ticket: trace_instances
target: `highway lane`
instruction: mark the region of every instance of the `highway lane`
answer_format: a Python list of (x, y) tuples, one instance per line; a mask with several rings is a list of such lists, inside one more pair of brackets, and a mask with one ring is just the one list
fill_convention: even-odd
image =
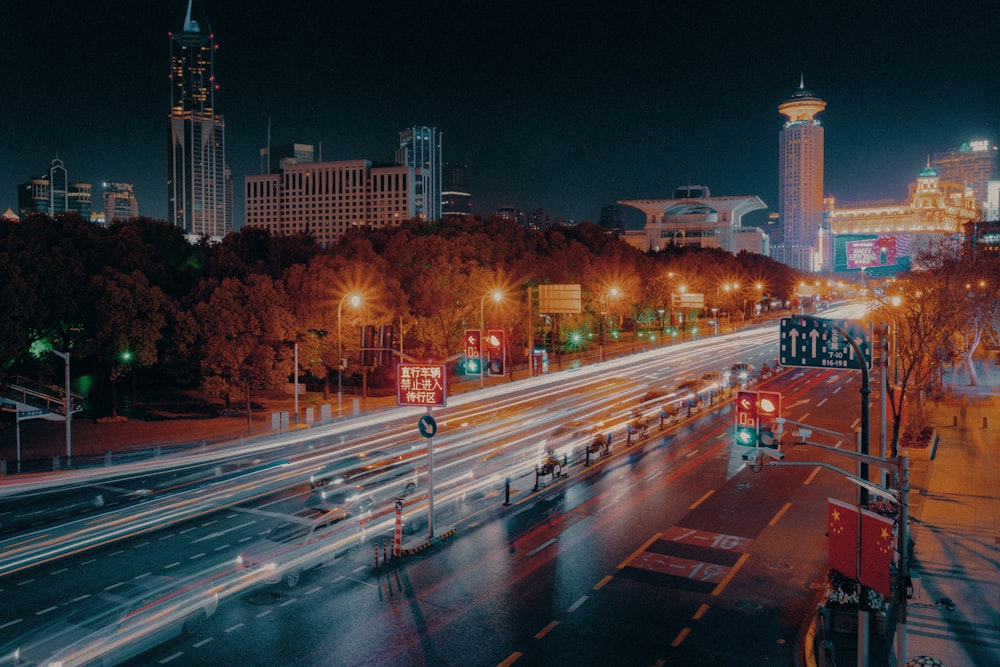
[[(669, 388), (682, 376), (716, 368), (727, 353), (740, 360), (773, 360), (773, 332), (768, 336), (745, 335), (712, 349), (709, 345), (676, 346), (628, 358), (630, 362), (586, 373), (579, 369), (565, 373), (554, 386), (550, 377), (522, 387), (508, 400), (495, 388), (481, 402), (463, 401), (464, 405), (442, 411), (442, 434), (434, 440), (440, 442), (442, 454), (440, 471), (446, 477), (466, 473), (471, 459), (485, 448), (507, 440), (535, 447), (568, 418), (599, 416), (601, 424), (617, 430), (620, 437), (638, 398), (651, 388)], [(206, 511), (173, 526), (166, 522), (149, 535), (123, 539), (120, 544), (105, 548), (108, 554), (122, 555), (153, 545), (154, 558), (143, 557), (143, 564), (154, 568), (177, 567), (218, 553), (217, 563), (227, 563), (242, 542), (261, 534), (262, 521), (248, 522), (247, 515), (271, 502), (287, 502), (290, 508), (303, 501), (306, 494), (302, 484), (309, 468), (329, 459), (331, 455), (315, 450), (304, 456), (288, 486), (260, 494), (260, 504), (239, 502), (240, 510)], [(358, 439), (344, 438), (338, 447), (361, 448), (388, 445), (405, 449), (421, 443), (412, 426), (401, 426), (404, 432), (374, 433)], [(213, 543), (207, 552), (186, 543), (216, 534), (233, 538), (224, 543)], [(79, 554), (49, 571), (53, 573), (80, 563), (93, 564), (91, 554)], [(73, 598), (62, 598), (53, 606), (41, 596), (38, 608), (24, 616), (68, 604)], [(145, 569), (113, 567), (113, 576), (142, 576)], [(176, 531), (189, 531), (198, 537), (180, 539), (175, 547), (167, 548), (163, 545), (179, 535)], [(26, 576), (11, 585), (20, 588), (45, 579)], [(89, 580), (93, 588), (113, 580), (97, 577)], [(12, 622), (6, 606), (0, 624)], [(209, 531), (202, 536), (197, 530)]]
[[(173, 642), (147, 654), (146, 664), (216, 664), (233, 650), (247, 651), (261, 664), (474, 664), (478, 665), (607, 664), (790, 664), (800, 621), (808, 614), (817, 592), (811, 586), (825, 569), (825, 497), (852, 487), (812, 468), (746, 470), (730, 443), (732, 414), (725, 408), (660, 435), (533, 494), (521, 496), (508, 509), (493, 501), (459, 523), (459, 533), (443, 545), (379, 571), (356, 560), (310, 573), (296, 589), (269, 587), (232, 597), (198, 640)], [(856, 385), (848, 372), (794, 371), (774, 383), (796, 406), (789, 414), (794, 420), (825, 406), (828, 425), (853, 419)], [(793, 445), (788, 456), (812, 459), (815, 453)]]

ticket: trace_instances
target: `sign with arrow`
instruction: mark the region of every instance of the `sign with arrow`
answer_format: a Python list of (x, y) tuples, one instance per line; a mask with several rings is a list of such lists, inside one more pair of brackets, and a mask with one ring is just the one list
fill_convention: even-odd
[[(779, 363), (784, 366), (813, 367), (860, 370), (863, 362), (869, 369), (871, 366), (871, 330), (864, 322), (849, 320), (830, 320), (813, 316), (783, 317), (780, 323)], [(864, 356), (864, 360), (859, 359), (852, 345), (841, 329), (849, 335), (858, 346)]]

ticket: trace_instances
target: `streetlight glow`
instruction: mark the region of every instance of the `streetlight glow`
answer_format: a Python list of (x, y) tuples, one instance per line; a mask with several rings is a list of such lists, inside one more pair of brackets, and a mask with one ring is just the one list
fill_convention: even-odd
[(352, 307), (358, 308), (362, 302), (361, 295), (354, 293), (348, 293), (343, 296), (339, 302), (337, 312), (337, 347), (338, 407), (338, 418), (342, 410), (342, 375), (345, 365), (342, 356), (342, 333), (341, 329), (342, 309), (344, 302), (349, 300)]

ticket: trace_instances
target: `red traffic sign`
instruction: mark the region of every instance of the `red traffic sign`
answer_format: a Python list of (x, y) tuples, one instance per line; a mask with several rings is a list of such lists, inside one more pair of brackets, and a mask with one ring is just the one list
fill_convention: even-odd
[(401, 406), (435, 406), (442, 407), (446, 406), (447, 388), (447, 370), (445, 365), (437, 364), (427, 364), (399, 363), (397, 367), (397, 404)]

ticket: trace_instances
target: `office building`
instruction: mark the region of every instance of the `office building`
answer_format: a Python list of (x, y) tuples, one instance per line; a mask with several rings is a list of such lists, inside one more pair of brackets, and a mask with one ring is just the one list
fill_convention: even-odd
[(268, 146), (260, 150), (260, 174), (277, 173), (285, 166), (295, 164), (301, 164), (315, 162), (315, 151), (312, 145), (294, 143), (277, 146)]
[(62, 160), (55, 158), (44, 175), (36, 176), (18, 187), (18, 201), (19, 213), (22, 217), (33, 212), (54, 216), (75, 210), (82, 218), (89, 219), (91, 212), (91, 185), (86, 183), (69, 183), (68, 172)]
[(960, 147), (943, 152), (934, 153), (931, 159), (931, 165), (937, 172), (941, 182), (962, 188), (969, 187), (978, 206), (985, 209), (988, 198), (988, 183), (1000, 177), (998, 169), (998, 147), (986, 140), (979, 140), (963, 143)]
[(247, 176), (245, 180), (246, 226), (265, 228), (275, 235), (306, 234), (324, 247), (332, 246), (350, 228), (359, 226), (378, 227), (397, 225), (406, 220), (422, 217), (418, 212), (418, 194), (428, 190), (427, 178), (421, 170), (401, 165), (374, 166), (367, 159), (329, 162), (288, 163), (279, 172)]
[(104, 183), (104, 198), (105, 222), (110, 223), (116, 220), (127, 220), (138, 216), (138, 205), (134, 193), (134, 186), (129, 183)]
[(775, 257), (796, 269), (804, 271), (817, 271), (823, 266), (819, 234), (823, 224), (824, 153), (824, 130), (816, 116), (825, 109), (826, 102), (804, 88), (804, 82), (800, 81), (799, 89), (788, 99), (778, 105), (778, 112), (788, 118), (779, 134), (779, 212), (782, 229), (782, 244), (773, 248), (772, 252), (777, 251)]
[(434, 128), (423, 126), (416, 126), (399, 132), (399, 147), (396, 153), (396, 164), (420, 170), (426, 175), (427, 191), (416, 193), (418, 199), (417, 206), (419, 216), (427, 220), (437, 220), (441, 218), (442, 190), (442, 134)]
[(171, 68), (170, 77), (170, 108), (168, 130), (168, 220), (191, 236), (220, 238), (233, 230), (232, 179), (225, 163), (225, 123), (215, 106), (216, 83), (214, 69), (215, 40), (205, 20), (205, 31), (199, 22), (191, 17), (192, 4), (189, 0), (182, 30), (170, 35)]
[(441, 216), (472, 216), (472, 199), (468, 183), (468, 165), (445, 164), (443, 169), (444, 181), (441, 203)]

